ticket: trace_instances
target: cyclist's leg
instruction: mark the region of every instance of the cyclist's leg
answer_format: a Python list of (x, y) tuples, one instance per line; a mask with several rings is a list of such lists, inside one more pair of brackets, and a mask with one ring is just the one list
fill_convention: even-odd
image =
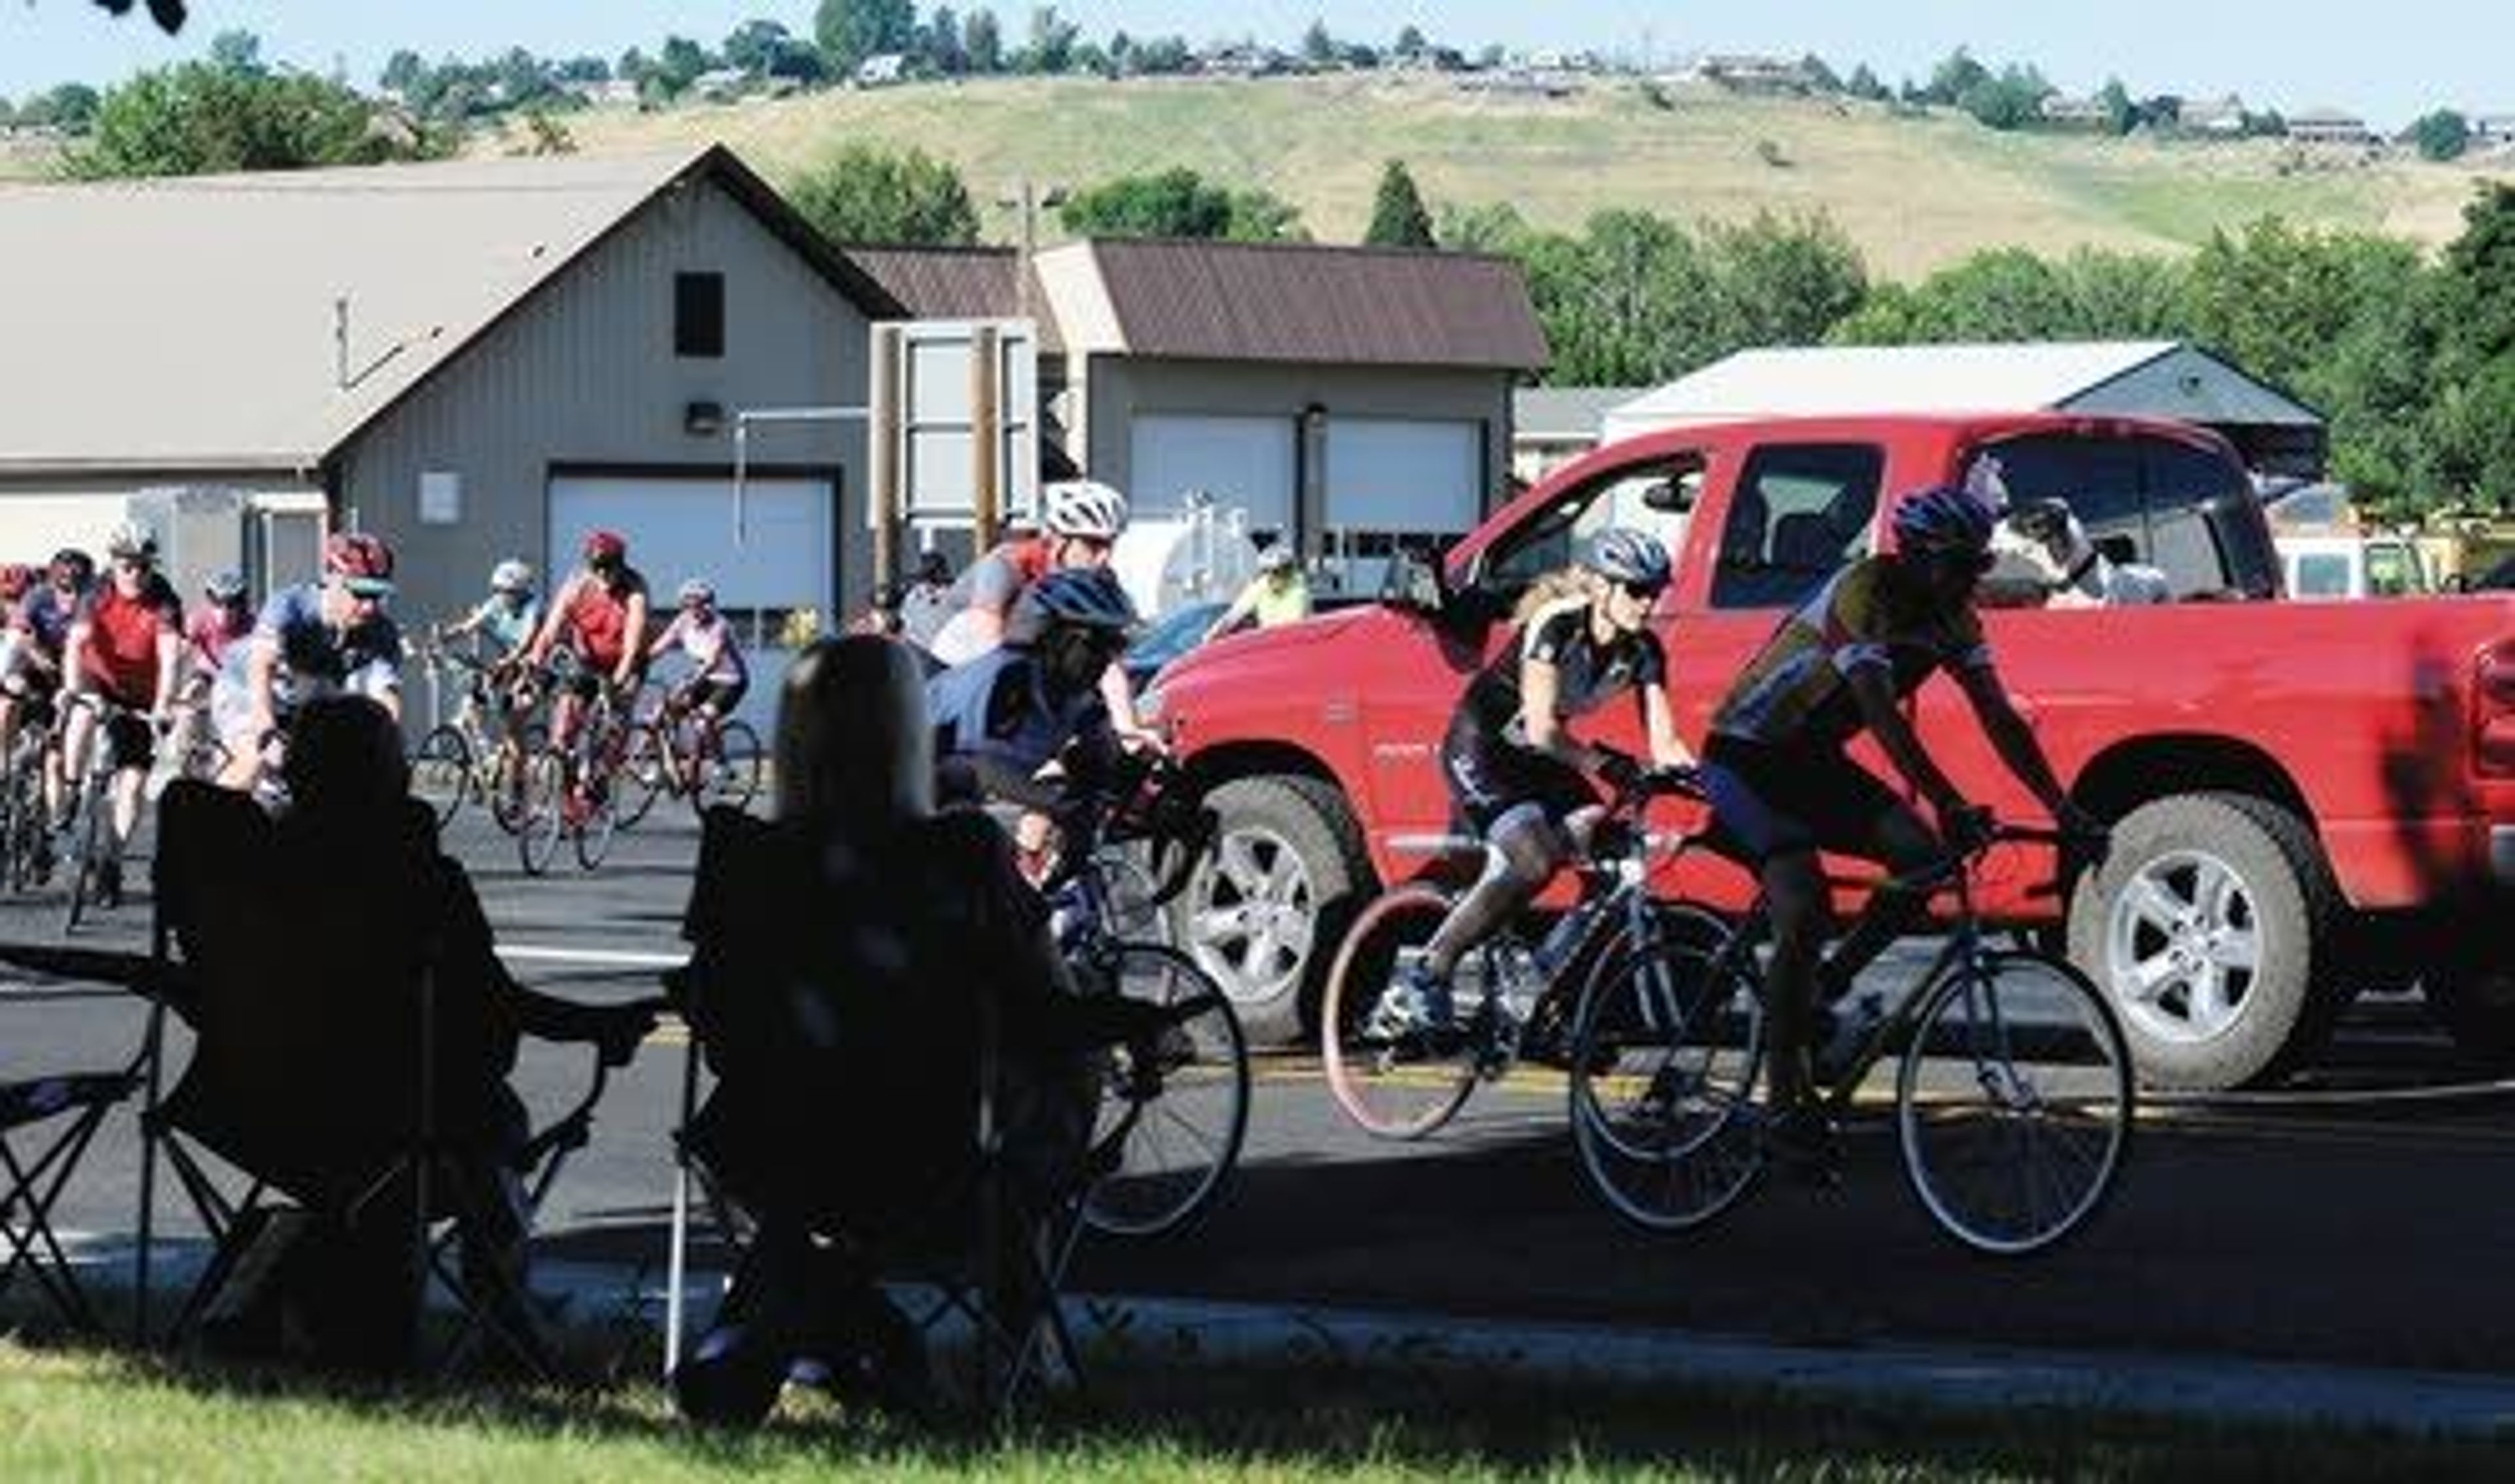
[(65, 821), (71, 804), (70, 792), (85, 775), (88, 749), (93, 741), (97, 713), (91, 705), (63, 704), (62, 740), (53, 780), (52, 810), (57, 828)]
[(1424, 962), (1435, 974), (1446, 978), (1466, 954), (1511, 921), (1547, 883), (1568, 854), (1570, 841), (1541, 802), (1529, 801), (1507, 808), (1486, 831), (1486, 866), (1476, 882), (1459, 900), (1426, 946)]
[(154, 756), (152, 728), (146, 717), (126, 712), (114, 715), (107, 722), (105, 744), (110, 749), (114, 770), (112, 786), (110, 855), (118, 860), (136, 829), (146, 776)]
[[(1944, 850), (1936, 835), (1912, 807), (1862, 773), (1875, 787), (1875, 798), (1843, 813), (1846, 827), (1865, 812), (1865, 825), (1842, 840), (1827, 839), (1827, 846), (1881, 864), (1898, 879), (1924, 874), (1943, 858)], [(1874, 892), (1830, 955), (1821, 975), (1821, 991), (1829, 1001), (1841, 998), (1857, 974), (1896, 941), (1913, 930), (1927, 913), (1927, 891), (1881, 889)]]

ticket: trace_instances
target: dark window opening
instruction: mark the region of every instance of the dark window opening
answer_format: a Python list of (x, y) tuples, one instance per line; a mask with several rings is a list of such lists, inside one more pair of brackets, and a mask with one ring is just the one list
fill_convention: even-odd
[(686, 357), (722, 357), (724, 352), (724, 281), (722, 272), (678, 272), (675, 281), (675, 354)]
[(1884, 468), (1883, 450), (1867, 444), (1785, 444), (1757, 447), (1743, 469), (1724, 518), (1711, 599), (1713, 608), (1793, 607), (1806, 599), (1837, 568), (1868, 550), (1869, 527), (1876, 510)]

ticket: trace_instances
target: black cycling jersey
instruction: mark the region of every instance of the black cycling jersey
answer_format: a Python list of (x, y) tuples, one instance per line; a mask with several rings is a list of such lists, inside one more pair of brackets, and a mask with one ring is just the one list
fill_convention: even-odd
[(1522, 748), (1527, 745), (1520, 685), (1523, 663), (1530, 658), (1554, 665), (1558, 675), (1556, 713), (1559, 719), (1588, 714), (1621, 692), (1666, 682), (1666, 657), (1658, 639), (1646, 629), (1624, 633), (1602, 645), (1592, 635), (1589, 599), (1575, 597), (1540, 608), (1524, 625), (1517, 641), (1498, 657), (1471, 681), (1461, 703), (1461, 718), (1487, 737)]

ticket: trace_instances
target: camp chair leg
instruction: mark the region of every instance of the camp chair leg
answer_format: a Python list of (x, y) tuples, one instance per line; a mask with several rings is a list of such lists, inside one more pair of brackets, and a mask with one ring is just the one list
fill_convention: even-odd
[[(0, 1293), (4, 1293), (21, 1270), (45, 1293), (64, 1319), (84, 1333), (96, 1330), (94, 1312), (51, 1223), (51, 1213), (110, 1105), (97, 1101), (84, 1107), (68, 1128), (62, 1130), (31, 1164), (23, 1163), (5, 1142), (0, 1142), (0, 1168), (9, 1177), (6, 1198), (0, 1198), (0, 1236), (5, 1236), (12, 1252), (0, 1269)], [(22, 1218), (12, 1220), (11, 1211), (23, 1212)]]

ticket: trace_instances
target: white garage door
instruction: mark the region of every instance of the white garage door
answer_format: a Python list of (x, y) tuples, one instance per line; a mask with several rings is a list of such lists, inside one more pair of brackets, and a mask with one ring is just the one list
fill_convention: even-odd
[(1483, 428), (1476, 422), (1331, 418), (1326, 433), (1324, 483), (1324, 546), (1333, 568), (1340, 568), (1347, 591), (1375, 592), (1388, 554), (1400, 544), (1439, 545), (1470, 530), (1482, 516)]
[(1131, 430), (1130, 496), (1145, 515), (1159, 515), (1178, 510), (1189, 491), (1206, 491), (1220, 510), (1242, 509), (1252, 530), (1290, 530), (1294, 516), (1296, 424), (1292, 418), (1168, 415), (1136, 416)]
[(586, 531), (600, 528), (618, 531), (629, 542), (631, 562), (647, 576), (660, 624), (671, 616), (675, 590), (686, 576), (704, 576), (716, 587), (722, 607), (738, 627), (753, 671), (753, 686), (739, 713), (767, 734), (779, 679), (791, 654), (773, 644), (794, 609), (814, 608), (826, 630), (838, 628), (833, 487), (826, 481), (788, 479), (747, 480), (742, 533), (737, 541), (731, 481), (722, 479), (568, 475), (553, 478), (549, 491), (549, 550), (558, 572), (572, 566)]

